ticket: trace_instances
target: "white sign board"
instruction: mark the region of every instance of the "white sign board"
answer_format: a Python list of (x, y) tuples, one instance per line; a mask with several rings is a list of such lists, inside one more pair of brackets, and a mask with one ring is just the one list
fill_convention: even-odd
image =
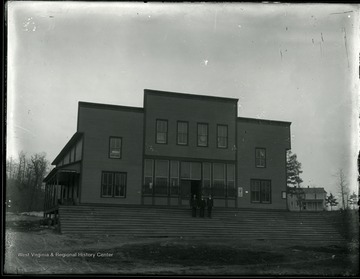
[(238, 187), (238, 197), (243, 197), (243, 188), (242, 187)]

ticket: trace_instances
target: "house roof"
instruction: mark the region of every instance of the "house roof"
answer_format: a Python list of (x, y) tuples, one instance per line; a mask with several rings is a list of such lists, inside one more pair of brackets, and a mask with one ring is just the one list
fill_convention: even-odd
[(58, 164), (59, 162), (67, 153), (72, 147), (83, 135), (83, 133), (81, 132), (76, 132), (71, 138), (68, 142), (63, 148), (51, 164), (54, 165)]
[(315, 193), (328, 193), (323, 189), (325, 188), (319, 187), (311, 187), (313, 188), (309, 187), (311, 188), (301, 188), (304, 192), (305, 194), (310, 193), (308, 194)]

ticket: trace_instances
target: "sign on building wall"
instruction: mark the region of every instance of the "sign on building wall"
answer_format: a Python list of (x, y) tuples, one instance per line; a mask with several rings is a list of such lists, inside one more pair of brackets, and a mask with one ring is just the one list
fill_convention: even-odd
[(238, 197), (243, 197), (243, 187), (238, 187)]

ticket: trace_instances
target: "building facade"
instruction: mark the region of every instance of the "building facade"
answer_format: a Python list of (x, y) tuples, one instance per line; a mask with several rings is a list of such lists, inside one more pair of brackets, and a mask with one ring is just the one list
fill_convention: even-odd
[(321, 187), (310, 187), (306, 188), (298, 188), (292, 189), (295, 191), (288, 191), (288, 207), (290, 211), (322, 211), (326, 210), (326, 196), (327, 192)]
[(188, 207), (190, 196), (213, 195), (216, 207), (278, 209), (287, 209), (286, 182), (286, 153), (290, 148), (290, 122), (246, 118), (237, 116), (238, 99), (149, 90), (144, 89), (144, 107), (140, 108), (79, 102), (77, 128), (76, 132), (52, 163), (55, 167), (45, 179), (46, 189), (45, 212), (51, 213), (61, 204), (158, 205), (165, 206)]

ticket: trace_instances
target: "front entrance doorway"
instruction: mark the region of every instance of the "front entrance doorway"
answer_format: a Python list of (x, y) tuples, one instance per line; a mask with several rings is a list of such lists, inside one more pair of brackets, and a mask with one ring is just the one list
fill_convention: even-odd
[(190, 180), (191, 184), (191, 196), (192, 198), (195, 194), (198, 200), (200, 199), (202, 194), (201, 191), (201, 181), (199, 180)]
[(201, 198), (202, 191), (201, 186), (201, 180), (182, 179), (180, 182), (181, 190), (180, 206), (189, 206), (189, 201), (193, 195), (196, 195), (197, 199)]

